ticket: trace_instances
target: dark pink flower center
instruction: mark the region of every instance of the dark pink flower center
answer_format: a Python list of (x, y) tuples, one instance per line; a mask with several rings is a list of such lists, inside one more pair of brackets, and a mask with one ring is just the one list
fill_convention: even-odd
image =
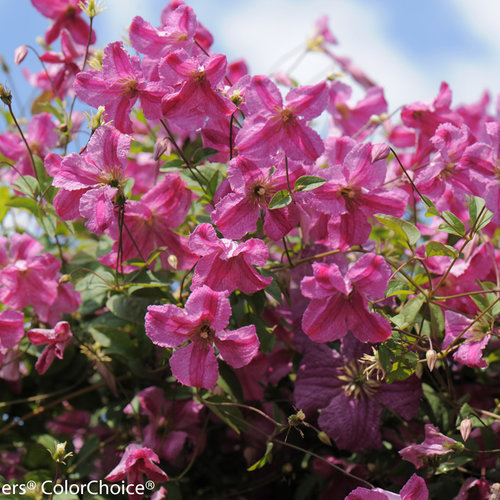
[(268, 180), (260, 179), (254, 183), (249, 186), (248, 197), (253, 202), (254, 206), (258, 205), (264, 207), (268, 205), (271, 199), (275, 193), (276, 189), (273, 183)]
[(197, 340), (208, 345), (210, 345), (213, 343), (213, 339), (215, 334), (214, 330), (211, 329), (208, 323), (202, 323), (197, 330), (196, 334), (197, 338)]
[(122, 95), (125, 96), (129, 97), (133, 97), (137, 96), (138, 92), (137, 88), (138, 84), (137, 80), (133, 79), (129, 79), (119, 83), (121, 83), (121, 87), (123, 91)]
[(77, 12), (77, 7), (74, 5), (68, 5), (65, 10), (64, 12), (64, 16), (68, 18), (73, 18), (76, 16)]
[(202, 67), (200, 70), (192, 74), (194, 80), (196, 83), (200, 83), (206, 80), (206, 74), (204, 69)]
[(353, 188), (349, 186), (345, 186), (340, 189), (340, 193), (344, 200), (347, 210), (352, 210), (358, 203), (357, 197), (359, 193), (359, 189)]
[(295, 118), (293, 110), (292, 110), (288, 108), (283, 108), (280, 113), (280, 115), (282, 122), (286, 125), (293, 122)]

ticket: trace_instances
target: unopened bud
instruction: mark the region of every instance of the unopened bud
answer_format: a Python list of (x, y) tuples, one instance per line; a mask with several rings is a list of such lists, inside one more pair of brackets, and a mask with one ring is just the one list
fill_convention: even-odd
[(283, 72), (278, 72), (273, 74), (273, 76), (277, 83), (282, 85), (284, 86), (291, 87), (293, 86), (293, 82), (289, 75)]
[(73, 455), (73, 453), (71, 452), (66, 453), (66, 448), (67, 442), (58, 443), (56, 444), (56, 448), (52, 456), (52, 457), (56, 462), (64, 464), (64, 460), (69, 457)]
[(428, 349), (426, 353), (426, 359), (429, 370), (432, 372), (435, 366), (438, 357), (436, 352), (432, 349)]
[(156, 161), (159, 161), (161, 157), (164, 153), (168, 153), (171, 149), (171, 141), (165, 136), (158, 139), (157, 140), (154, 147), (153, 159)]
[(6, 89), (5, 88), (1, 83), (0, 85), (0, 100), (5, 104), (9, 106), (11, 106), (10, 105), (12, 101), (12, 95), (10, 91)]
[(373, 162), (384, 159), (388, 157), (390, 153), (390, 148), (387, 144), (379, 143), (378, 144), (374, 144), (371, 151), (371, 158), (372, 162)]
[(174, 270), (177, 269), (178, 265), (178, 259), (176, 255), (170, 254), (167, 259), (168, 263)]
[(467, 418), (461, 421), (460, 426), (460, 431), (463, 441), (466, 442), (469, 437), (471, 433), (472, 427), (472, 422), (468, 416)]
[(28, 52), (28, 48), (26, 45), (22, 45), (15, 49), (14, 54), (14, 61), (16, 65), (19, 65), (25, 58)]
[(369, 123), (373, 125), (377, 125), (381, 123), (381, 120), (379, 115), (371, 115), (369, 119)]
[(329, 446), (333, 446), (329, 437), (324, 431), (320, 431), (317, 435), (318, 439), (324, 444), (328, 445)]
[(71, 281), (71, 275), (67, 274), (63, 274), (59, 279), (59, 283), (66, 283)]

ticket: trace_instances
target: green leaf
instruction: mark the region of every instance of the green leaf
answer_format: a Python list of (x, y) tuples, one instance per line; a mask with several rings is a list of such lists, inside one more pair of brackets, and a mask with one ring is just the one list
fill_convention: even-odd
[(238, 407), (231, 405), (215, 405), (209, 403), (230, 403), (230, 400), (225, 396), (213, 395), (205, 399), (210, 410), (222, 420), (238, 434), (242, 431), (247, 433), (248, 427), (242, 414)]
[(8, 211), (8, 202), (10, 199), (9, 189), (6, 187), (0, 187), (0, 223), (4, 218), (5, 216)]
[(429, 306), (430, 310), (431, 324), (431, 331), (434, 338), (444, 335), (445, 325), (443, 312), (439, 306), (430, 302)]
[(466, 195), (468, 201), (468, 205), (470, 220), (471, 227), (475, 227), (475, 231), (478, 231), (484, 227), (490, 222), (493, 217), (493, 213), (485, 207), (485, 200), (479, 197), (475, 196), (470, 197)]
[(269, 209), (277, 209), (282, 208), (290, 204), (292, 201), (290, 194), (287, 190), (281, 190), (276, 193), (272, 198), (268, 206)]
[(196, 165), (200, 163), (217, 154), (218, 150), (212, 148), (206, 147), (208, 148), (201, 148), (197, 150), (194, 154), (193, 159), (193, 163)]
[(420, 232), (417, 227), (413, 224), (409, 222), (389, 215), (383, 214), (375, 214), (375, 218), (380, 222), (388, 227), (395, 232), (396, 235), (401, 237), (404, 241), (408, 242), (410, 246), (414, 246), (420, 238), (421, 236)]
[(37, 219), (40, 225), (45, 232), (50, 238), (54, 237), (56, 233), (57, 221), (57, 216), (52, 213), (47, 213), (43, 214), (39, 213)]
[(6, 206), (16, 208), (22, 208), (27, 210), (36, 215), (38, 214), (38, 204), (32, 198), (20, 197), (14, 197), (9, 200), (6, 204)]
[(425, 252), (427, 257), (436, 256), (444, 256), (457, 257), (457, 252), (453, 247), (444, 244), (437, 241), (430, 241), (426, 246)]
[(409, 282), (405, 282), (398, 280), (394, 279), (389, 282), (385, 294), (386, 298), (394, 295), (409, 295), (415, 292), (412, 286)]
[(438, 216), (441, 214), (440, 213), (437, 209), (432, 201), (426, 196), (422, 196), (425, 205), (427, 209), (425, 215), (427, 217)]
[(13, 188), (29, 196), (29, 197), (33, 197), (38, 191), (39, 187), (38, 182), (33, 176), (29, 175), (24, 175), (14, 180), (12, 184)]
[(248, 468), (247, 471), (255, 471), (253, 470), (259, 469), (265, 466), (266, 464), (271, 462), (272, 457), (271, 452), (273, 448), (273, 444), (272, 442), (268, 442), (266, 446), (266, 450), (264, 456), (258, 461)]
[(165, 162), (160, 169), (162, 172), (169, 169), (174, 168), (179, 168), (183, 166), (185, 166), (185, 162), (181, 159), (180, 158), (176, 158)]
[(465, 227), (463, 223), (452, 213), (445, 210), (440, 216), (447, 222), (440, 225), (439, 229), (450, 234), (454, 234), (464, 238), (465, 234)]
[(218, 186), (219, 176), (219, 171), (215, 170), (206, 187), (208, 195), (213, 198)]
[(122, 319), (138, 324), (144, 324), (144, 318), (147, 312), (147, 308), (151, 303), (151, 299), (142, 297), (118, 295), (114, 295), (107, 300), (106, 305), (114, 315)]
[(412, 324), (425, 301), (425, 297), (421, 294), (419, 294), (408, 301), (403, 307), (400, 313), (389, 319), (400, 328), (405, 328), (411, 324)]
[(313, 190), (321, 186), (327, 181), (323, 178), (310, 175), (306, 175), (298, 178), (295, 184), (294, 191), (308, 191)]

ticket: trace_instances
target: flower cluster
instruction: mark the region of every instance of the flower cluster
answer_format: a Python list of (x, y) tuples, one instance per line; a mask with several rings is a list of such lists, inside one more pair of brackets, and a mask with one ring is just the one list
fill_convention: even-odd
[[(323, 16), (305, 49), (321, 53), (341, 72), (302, 86), (290, 74), (252, 75), (243, 60), (231, 62), (213, 50), (213, 36), (183, 0), (173, 0), (164, 7), (157, 26), (137, 15), (128, 28), (129, 43), (114, 42), (99, 50), (93, 20), (101, 11), (95, 0), (32, 0), (32, 5), (52, 22), (43, 40), (42, 71), (25, 75), (39, 93), (26, 126), (14, 114), (11, 95), (0, 85), (0, 95), (10, 117), (7, 130), (0, 134), (0, 222), (11, 220), (0, 239), (0, 377), (5, 383), (3, 413), (9, 445), (0, 441), (0, 473), (8, 480), (47, 475), (51, 468), (81, 482), (95, 478), (137, 486), (159, 483), (152, 499), (238, 497), (266, 488), (269, 497), (374, 499), (482, 498), (497, 494), (495, 459), (500, 440), (497, 395), (500, 315), (500, 121), (488, 108), (488, 96), (474, 105), (453, 106), (450, 87), (444, 82), (432, 103), (411, 103), (391, 115), (383, 90), (351, 60), (337, 54), (336, 40)], [(15, 51), (15, 64), (22, 64), (29, 50), (26, 45)], [(25, 228), (15, 221), (20, 210), (30, 213)], [(27, 421), (38, 418), (44, 435)], [(84, 134), (82, 107), (91, 133)], [(40, 445), (52, 452), (41, 459)]]

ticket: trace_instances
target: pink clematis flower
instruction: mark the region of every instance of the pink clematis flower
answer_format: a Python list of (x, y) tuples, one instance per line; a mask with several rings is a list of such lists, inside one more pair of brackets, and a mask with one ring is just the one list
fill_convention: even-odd
[(464, 447), (460, 443), (440, 433), (438, 428), (437, 428), (431, 424), (425, 424), (425, 439), (420, 445), (414, 444), (410, 445), (399, 451), (399, 453), (403, 459), (413, 463), (417, 469), (425, 465), (427, 457), (433, 457), (437, 455), (445, 455), (456, 450), (460, 447)]
[(413, 418), (418, 412), (421, 393), (420, 383), (416, 377), (388, 384), (382, 380), (367, 345), (361, 343), (350, 335), (341, 340), (341, 354), (324, 344), (306, 343), (305, 352), (297, 376), (294, 392), (295, 405), (304, 411), (308, 418), (313, 416), (320, 410), (318, 421), (319, 427), (333, 439), (338, 448), (352, 451), (366, 449), (380, 449), (382, 438), (380, 427), (383, 406), (387, 406), (406, 420)]
[(84, 156), (73, 153), (63, 158), (55, 155), (50, 160), (60, 159), (59, 170), (54, 176), (53, 185), (61, 189), (53, 200), (57, 212), (63, 219), (70, 220), (80, 215), (87, 218), (86, 227), (97, 235), (112, 227), (116, 223), (113, 203), (116, 195), (123, 189), (125, 181), (124, 174), (126, 159), (130, 144), (130, 137), (121, 134), (108, 124), (99, 128), (93, 135), (88, 144)]
[(264, 76), (255, 76), (246, 92), (246, 100), (249, 116), (245, 121), (243, 128), (239, 131), (236, 141), (236, 146), (240, 153), (252, 158), (264, 158), (272, 155), (281, 148), (289, 158), (297, 160), (306, 161), (310, 163), (317, 159), (324, 149), (323, 142), (318, 134), (307, 125), (307, 121), (311, 120), (322, 113), (328, 103), (328, 89), (325, 81), (314, 85), (295, 88), (288, 93), (284, 103), (278, 88), (271, 80)]
[[(329, 216), (325, 222), (328, 228), (328, 244), (333, 247), (345, 249), (354, 245), (363, 244), (368, 239), (371, 229), (370, 217), (377, 213), (382, 213), (399, 217), (403, 215), (407, 202), (408, 196), (403, 190), (396, 188), (389, 190), (383, 188), (387, 170), (385, 160), (378, 155), (379, 147), (370, 143), (358, 143), (347, 137), (330, 138), (325, 141), (326, 152), (329, 168), (317, 169), (315, 175), (326, 178), (327, 182), (315, 190), (309, 202), (310, 209), (315, 209)], [(298, 193), (297, 198), (307, 197), (308, 193)]]
[[(219, 373), (213, 345), (217, 347), (221, 357), (234, 368), (239, 368), (248, 364), (258, 352), (259, 344), (254, 325), (246, 326), (233, 331), (226, 330), (231, 314), (231, 307), (225, 293), (214, 291), (207, 286), (203, 286), (194, 290), (186, 302), (184, 310), (174, 305), (149, 305), (145, 320), (146, 333), (154, 343), (163, 347), (179, 347), (170, 358), (171, 373), (182, 383), (186, 385), (211, 389), (215, 386)], [(187, 345), (182, 345), (187, 341), (191, 342)]]
[(30, 341), (36, 346), (48, 344), (48, 346), (44, 349), (37, 362), (35, 367), (40, 374), (44, 374), (48, 369), (54, 360), (56, 356), (62, 360), (64, 351), (71, 342), (73, 336), (68, 322), (62, 321), (57, 323), (53, 329), (30, 329), (27, 334)]
[(482, 352), (489, 342), (491, 338), (491, 331), (486, 319), (475, 322), (472, 327), (468, 328), (472, 320), (462, 315), (452, 311), (445, 311), (445, 337), (443, 342), (442, 349), (446, 349), (461, 334), (462, 343), (460, 343), (458, 348), (453, 355), (453, 359), (459, 363), (467, 366), (474, 367), (483, 368), (487, 366), (487, 362), (482, 359)]
[(301, 283), (301, 290), (303, 295), (311, 300), (303, 316), (302, 327), (305, 333), (313, 340), (317, 342), (327, 342), (342, 338), (350, 331), (359, 340), (363, 342), (382, 342), (391, 336), (391, 327), (389, 321), (377, 314), (369, 312), (367, 299), (374, 299), (383, 297), (387, 286), (391, 270), (382, 257), (374, 254), (366, 254), (344, 272), (334, 263), (329, 264), (313, 263), (314, 276), (305, 277)]
[(72, 86), (76, 75), (80, 72), (80, 68), (77, 63), (78, 59), (83, 58), (83, 53), (75, 47), (68, 32), (64, 29), (61, 34), (61, 53), (50, 51), (44, 53), (40, 58), (43, 62), (55, 65), (58, 69), (56, 73), (51, 76), (52, 84), (49, 89), (56, 92), (57, 97), (63, 99), (65, 95)]
[(191, 49), (197, 26), (196, 16), (192, 8), (184, 4), (174, 9), (166, 19), (167, 23), (157, 30), (149, 23), (139, 16), (134, 17), (129, 29), (129, 34), (132, 47), (140, 53), (145, 54), (154, 59), (158, 59), (177, 49), (182, 48)]
[(136, 486), (143, 484), (143, 474), (156, 483), (162, 483), (168, 481), (168, 475), (154, 463), (159, 461), (158, 457), (150, 448), (139, 446), (141, 445), (133, 443), (128, 445), (119, 463), (104, 479), (111, 482), (122, 481), (126, 476), (128, 485), (127, 490), (130, 500), (141, 500), (144, 494), (136, 492)]
[(369, 88), (364, 98), (357, 102), (354, 106), (350, 106), (347, 102), (351, 96), (352, 90), (349, 86), (339, 81), (332, 83), (329, 92), (330, 101), (327, 109), (331, 114), (334, 121), (335, 127), (342, 135), (347, 135), (352, 136), (356, 134), (356, 137), (363, 138), (373, 132), (375, 125), (370, 122), (371, 115), (379, 115), (387, 112), (387, 103), (384, 97), (383, 89), (380, 87), (373, 87)]
[[(149, 387), (137, 393), (135, 397), (139, 399), (140, 405), (139, 413), (147, 417), (149, 422), (141, 429), (136, 429), (137, 434), (142, 437), (144, 445), (157, 453), (160, 458), (173, 462), (179, 457), (186, 443), (190, 443), (194, 449), (197, 445), (199, 454), (203, 448), (200, 444), (200, 440), (204, 440), (199, 415), (204, 406), (192, 400), (183, 401), (166, 399), (163, 389), (156, 387)], [(131, 415), (136, 413), (131, 403), (125, 407), (124, 413)]]
[[(159, 256), (164, 268), (189, 269), (196, 263), (198, 257), (189, 250), (186, 237), (175, 233), (174, 229), (184, 221), (191, 204), (191, 193), (186, 187), (185, 183), (176, 174), (169, 174), (164, 177), (162, 181), (144, 195), (140, 201), (131, 200), (127, 202), (125, 209), (124, 222), (126, 230), (122, 233), (122, 260), (124, 261), (134, 258), (141, 258), (146, 261), (149, 255), (159, 247), (167, 247)], [(112, 267), (116, 266), (116, 260), (118, 252), (118, 240), (113, 245), (112, 252), (99, 260), (105, 264)], [(175, 265), (169, 264), (169, 256), (175, 256)], [(134, 266), (126, 266), (125, 271), (133, 270)]]
[(77, 96), (83, 101), (96, 108), (101, 105), (105, 106), (104, 116), (106, 120), (113, 120), (113, 125), (122, 132), (129, 133), (133, 132), (132, 122), (129, 116), (132, 108), (139, 98), (146, 119), (156, 119), (160, 117), (160, 102), (167, 89), (160, 81), (151, 81), (144, 76), (140, 61), (138, 56), (131, 56), (124, 50), (122, 42), (115, 42), (108, 45), (104, 50), (105, 56), (102, 61), (102, 71), (92, 70), (79, 73), (74, 85)]
[(359, 487), (354, 490), (347, 496), (345, 500), (428, 500), (429, 494), (425, 480), (414, 473), (398, 494), (379, 488), (370, 489)]
[[(52, 120), (51, 115), (47, 113), (41, 113), (34, 116), (29, 122), (25, 135), (28, 143), (33, 154), (39, 157), (43, 160), (51, 148), (55, 147), (58, 139), (56, 130), (56, 126)], [(16, 177), (19, 175), (34, 175), (33, 168), (29, 154), (24, 143), (19, 135), (10, 132), (6, 132), (0, 135), (0, 153), (15, 162), (15, 169), (12, 169), (12, 176)]]
[(230, 293), (237, 289), (247, 294), (251, 294), (268, 286), (273, 278), (265, 278), (256, 271), (253, 266), (262, 266), (266, 263), (268, 255), (268, 248), (262, 240), (252, 238), (240, 244), (225, 238), (219, 239), (216, 234), (215, 229), (208, 223), (198, 225), (189, 238), (188, 246), (193, 253), (201, 257), (196, 266), (192, 282), (192, 288), (194, 289), (203, 285), (207, 285), (214, 290)]
[[(225, 237), (229, 238), (238, 239), (256, 230), (258, 220), (264, 213), (264, 223), (263, 227), (265, 234), (275, 241), (280, 240), (299, 223), (299, 210), (293, 203), (283, 208), (270, 210), (267, 206), (276, 192), (287, 188), (287, 178), (283, 165), (278, 170), (270, 165), (261, 167), (244, 156), (238, 156), (230, 162), (228, 170), (228, 179), (232, 191), (225, 196), (217, 203), (215, 211), (211, 215), (213, 221)], [(300, 165), (289, 173), (289, 181), (292, 187), (297, 178), (306, 172)]]
[(39, 308), (55, 303), (58, 291), (57, 275), (60, 267), (60, 261), (48, 253), (39, 254), (43, 247), (27, 234), (14, 234), (11, 238), (9, 249), (10, 257), (5, 253), (4, 267), (0, 270), (0, 301), (10, 307), (16, 309), (21, 309), (27, 306), (33, 306), (36, 313), (40, 312)]
[[(31, 0), (32, 4), (40, 13), (46, 17), (54, 20), (53, 24), (45, 34), (45, 42), (49, 45), (56, 40), (63, 28), (67, 29), (78, 44), (85, 45), (89, 42), (90, 25), (80, 17), (81, 11), (80, 0)], [(90, 38), (90, 44), (95, 43), (96, 37), (93, 31)]]
[(181, 49), (166, 56), (159, 65), (159, 73), (164, 83), (174, 89), (164, 95), (161, 105), (162, 115), (179, 127), (183, 127), (189, 131), (193, 131), (203, 126), (207, 118), (221, 119), (232, 114), (236, 109), (234, 104), (216, 88), (226, 74), (227, 66), (226, 56), (218, 54), (208, 57), (204, 56), (198, 57), (190, 56), (185, 50)]
[(0, 313), (0, 350), (5, 350), (13, 347), (19, 344), (24, 335), (24, 315), (21, 311), (5, 310)]

